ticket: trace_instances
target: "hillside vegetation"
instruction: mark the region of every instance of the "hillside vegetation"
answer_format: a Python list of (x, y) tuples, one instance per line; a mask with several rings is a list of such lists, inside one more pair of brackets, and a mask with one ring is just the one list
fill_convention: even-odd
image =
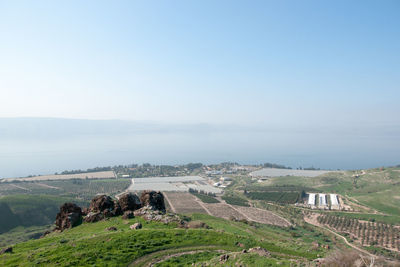
[[(28, 266), (32, 265), (49, 266), (126, 266), (130, 264), (134, 266), (142, 266), (163, 258), (166, 254), (173, 253), (191, 252), (191, 254), (183, 254), (173, 259), (174, 264), (187, 263), (205, 263), (217, 259), (222, 254), (231, 255), (226, 263), (233, 264), (237, 263), (248, 264), (255, 262), (263, 265), (280, 263), (284, 266), (290, 266), (291, 262), (308, 262), (326, 253), (326, 250), (321, 247), (313, 249), (311, 241), (316, 239), (323, 243), (332, 243), (328, 238), (304, 229), (291, 229), (287, 231), (282, 228), (257, 224), (252, 226), (242, 222), (233, 222), (205, 215), (194, 215), (185, 219), (205, 222), (210, 228), (188, 229), (178, 228), (176, 223), (165, 224), (152, 221), (146, 222), (141, 217), (123, 221), (120, 217), (112, 218), (106, 221), (90, 224), (85, 223), (75, 228), (59, 233), (53, 233), (39, 240), (33, 240), (15, 245), (12, 254), (5, 254), (0, 256), (0, 264), (11, 266)], [(271, 256), (267, 257), (252, 253), (241, 253), (242, 249), (247, 249), (259, 246), (270, 251)], [(143, 225), (143, 229), (137, 230), (130, 230), (129, 225), (140, 221)], [(117, 231), (109, 231), (105, 229), (111, 226), (116, 227)], [(293, 236), (300, 236), (301, 231), (304, 237), (293, 240)], [(310, 238), (313, 234), (316, 238)]]

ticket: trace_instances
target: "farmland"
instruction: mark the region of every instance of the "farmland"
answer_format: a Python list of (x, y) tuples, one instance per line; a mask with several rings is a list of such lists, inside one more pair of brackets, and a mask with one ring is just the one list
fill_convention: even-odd
[(67, 174), (49, 175), (35, 176), (31, 177), (17, 178), (11, 178), (0, 180), (0, 182), (27, 182), (40, 181), (59, 180), (80, 179), (105, 179), (114, 178), (116, 177), (114, 172), (112, 171), (103, 171), (99, 172), (93, 172), (77, 173)]
[(154, 190), (166, 192), (166, 191), (183, 192), (187, 192), (190, 190), (194, 190), (200, 192), (211, 193), (215, 194), (219, 194), (223, 191), (221, 189), (214, 187), (209, 184), (206, 179), (199, 176), (178, 176), (174, 177), (156, 177), (140, 178), (136, 178), (132, 179), (132, 183), (127, 190), (132, 192), (146, 190)]
[(196, 195), (188, 193), (165, 192), (169, 205), (175, 212), (184, 214), (199, 213), (207, 214), (217, 217), (233, 220), (247, 220), (261, 223), (278, 225), (283, 226), (289, 226), (288, 222), (284, 219), (269, 211), (264, 210), (251, 207), (245, 207), (223, 203), (211, 203), (208, 201), (203, 201), (200, 199), (196, 199)]
[(250, 173), (250, 176), (257, 177), (271, 177), (292, 176), (313, 177), (319, 176), (323, 174), (329, 173), (331, 171), (319, 170), (303, 170), (291, 169), (271, 168), (263, 168), (265, 169), (258, 170)]
[(45, 181), (4, 183), (0, 185), (0, 197), (3, 196), (20, 194), (27, 195), (47, 195), (68, 197), (86, 200), (90, 200), (94, 196), (100, 193), (104, 193), (113, 195), (124, 191), (131, 183), (130, 179), (70, 179), (66, 180), (61, 180)]

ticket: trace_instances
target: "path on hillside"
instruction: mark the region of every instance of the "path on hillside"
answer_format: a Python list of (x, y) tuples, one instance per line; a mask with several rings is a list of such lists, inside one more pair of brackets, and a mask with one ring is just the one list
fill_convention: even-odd
[(53, 189), (55, 189), (60, 190), (61, 188), (53, 186), (48, 185), (46, 184), (40, 183), (36, 183), (37, 185), (48, 188)]
[(15, 187), (19, 189), (21, 189), (27, 191), (32, 191), (30, 189), (19, 186), (14, 184), (10, 184), (10, 185)]
[(345, 243), (349, 246), (361, 252), (370, 256), (371, 257), (376, 258), (377, 256), (373, 254), (372, 254), (365, 250), (360, 248), (357, 246), (349, 242), (348, 241), (345, 237), (339, 234), (324, 226), (317, 222), (319, 221), (315, 218), (319, 216), (314, 214), (313, 215), (309, 217), (305, 216), (304, 219), (306, 222), (330, 232), (338, 237), (339, 237), (344, 240)]
[(224, 253), (227, 251), (225, 250), (190, 250), (192, 251), (178, 252), (180, 253), (171, 254), (164, 256), (160, 258), (156, 259), (148, 264), (148, 266), (153, 266), (159, 263), (167, 260), (174, 257), (179, 257), (185, 255), (191, 255), (204, 252), (211, 252), (211, 251), (220, 253)]
[(186, 254), (193, 254), (197, 252), (212, 251), (225, 251), (223, 250), (219, 250), (217, 249), (218, 247), (214, 245), (209, 245), (211, 246), (196, 246), (176, 248), (161, 250), (145, 255), (135, 260), (127, 266), (130, 266), (128, 267), (143, 266), (152, 266), (157, 263), (165, 260), (169, 258)]

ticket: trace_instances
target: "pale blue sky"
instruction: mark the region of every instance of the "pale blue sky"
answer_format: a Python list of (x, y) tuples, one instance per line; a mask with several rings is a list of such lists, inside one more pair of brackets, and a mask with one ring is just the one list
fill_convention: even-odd
[(383, 124), (400, 124), (400, 1), (150, 1), (0, 1), (0, 117), (51, 117), (103, 119), (145, 120), (171, 122), (262, 124), (337, 124), (344, 125), (356, 123)]

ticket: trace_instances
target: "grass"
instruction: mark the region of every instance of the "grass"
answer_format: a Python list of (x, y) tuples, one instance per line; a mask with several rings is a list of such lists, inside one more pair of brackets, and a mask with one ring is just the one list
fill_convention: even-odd
[[(317, 251), (310, 251), (311, 245), (300, 238), (293, 241), (292, 235), (282, 228), (258, 224), (254, 226), (239, 222), (233, 222), (206, 215), (196, 214), (191, 217), (192, 220), (201, 220), (211, 227), (211, 229), (186, 229), (178, 228), (176, 223), (165, 224), (156, 222), (146, 222), (141, 217), (125, 221), (119, 217), (92, 224), (84, 224), (62, 233), (53, 233), (41, 239), (33, 240), (15, 245), (12, 254), (0, 255), (0, 265), (9, 266), (29, 266), (33, 265), (46, 266), (125, 266), (147, 255), (152, 255), (150, 258), (158, 258), (153, 255), (163, 256), (168, 249), (177, 252), (190, 250), (194, 247), (213, 247), (231, 252), (236, 252), (244, 249), (237, 245), (239, 241), (246, 248), (258, 246), (264, 247), (277, 258), (273, 260), (253, 255), (246, 256), (243, 260), (268, 264), (269, 261), (284, 261), (291, 258), (307, 262), (325, 253), (322, 249)], [(184, 262), (199, 262), (215, 260), (215, 251), (210, 251), (211, 255), (206, 253), (183, 256), (177, 260)], [(144, 225), (142, 230), (130, 230), (129, 225), (139, 221)], [(116, 227), (118, 231), (107, 231), (106, 228), (112, 226)]]
[(226, 201), (226, 203), (233, 205), (243, 206), (247, 207), (249, 206), (248, 201), (242, 198), (234, 196), (222, 196), (221, 198)]
[(7, 232), (0, 235), (0, 247), (22, 242), (32, 239), (36, 239), (40, 237), (45, 231), (50, 230), (52, 226), (50, 225), (46, 225), (44, 226), (33, 226), (27, 227), (19, 226)]
[(199, 252), (194, 255), (192, 254), (187, 254), (177, 257), (173, 257), (160, 263), (155, 265), (155, 266), (159, 267), (176, 266), (192, 266), (193, 261), (207, 261), (218, 256), (222, 254), (223, 253), (212, 251), (205, 251), (203, 252)]

